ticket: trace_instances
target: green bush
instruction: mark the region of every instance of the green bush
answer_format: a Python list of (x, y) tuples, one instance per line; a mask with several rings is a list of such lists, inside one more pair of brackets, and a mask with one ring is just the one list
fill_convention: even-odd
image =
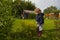
[[(10, 0), (0, 0), (0, 10), (1, 8), (0, 13), (0, 40), (8, 40), (7, 36), (8, 38), (11, 30), (11, 29), (13, 21), (13, 19), (11, 15), (12, 15), (12, 7), (11, 3), (12, 5), (12, 0), (8, 1)], [(8, 4), (8, 2), (9, 2), (9, 3)]]
[[(27, 39), (32, 37), (33, 36), (37, 35), (36, 34), (36, 23), (32, 21), (35, 21), (33, 20), (32, 19), (30, 23), (29, 20), (20, 20), (18, 21), (20, 22), (16, 21), (12, 24), (14, 24), (12, 27), (11, 33), (11, 37), (15, 39), (16, 37), (16, 39), (23, 38), (21, 40), (25, 38), (27, 38)], [(16, 25), (16, 23), (17, 23), (17, 24)]]
[(13, 19), (11, 18), (6, 18), (8, 17), (4, 18), (1, 18), (4, 20), (0, 20), (0, 39), (2, 40), (5, 39), (3, 40), (7, 39), (8, 35), (9, 36), (11, 30)]

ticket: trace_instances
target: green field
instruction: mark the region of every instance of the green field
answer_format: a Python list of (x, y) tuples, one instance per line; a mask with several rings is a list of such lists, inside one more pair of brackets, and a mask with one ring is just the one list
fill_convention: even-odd
[[(36, 29), (36, 21), (32, 19), (24, 19), (26, 20), (20, 19), (15, 19), (14, 23), (13, 24), (13, 29), (15, 29), (22, 27), (21, 25), (27, 26), (30, 27), (28, 26), (32, 27), (35, 27)], [(54, 20), (48, 19), (47, 18), (44, 22), (44, 26), (43, 27), (44, 29), (42, 30), (48, 30), (55, 29), (56, 28), (54, 24)], [(16, 30), (14, 30), (14, 31), (15, 31)]]
[[(54, 22), (54, 20), (49, 19), (45, 19), (43, 29), (43, 33), (41, 37), (37, 37), (36, 29), (37, 25), (36, 27), (36, 21), (33, 19), (23, 19), (25, 20), (21, 19), (15, 19), (15, 22), (14, 20), (13, 25), (11, 30), (13, 31), (10, 31), (14, 34), (12, 35), (17, 37), (14, 37), (14, 40), (28, 40), (26, 39), (31, 40), (60, 40), (60, 34), (59, 36), (60, 31), (55, 32), (57, 31), (55, 30), (56, 28)], [(58, 33), (57, 34), (57, 32), (58, 32)], [(13, 37), (12, 36), (12, 38), (13, 38)]]

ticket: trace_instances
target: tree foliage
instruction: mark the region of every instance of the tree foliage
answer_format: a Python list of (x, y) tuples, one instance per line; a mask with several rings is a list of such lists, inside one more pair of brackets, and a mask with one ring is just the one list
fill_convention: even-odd
[(54, 6), (51, 6), (47, 8), (44, 10), (44, 13), (54, 13), (55, 9), (56, 10), (58, 9)]
[[(9, 35), (12, 25), (13, 20), (11, 14), (12, 16), (12, 0), (0, 0), (0, 40), (7, 40), (7, 36)], [(9, 3), (8, 4), (8, 2), (9, 2)]]
[(13, 12), (17, 18), (19, 16), (23, 13), (23, 10), (34, 10), (35, 9), (35, 5), (30, 2), (27, 2), (19, 0), (15, 0), (13, 3)]

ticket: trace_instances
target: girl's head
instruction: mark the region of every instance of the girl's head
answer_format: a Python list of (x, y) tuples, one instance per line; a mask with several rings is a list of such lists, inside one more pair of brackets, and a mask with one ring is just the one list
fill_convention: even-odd
[(42, 13), (40, 12), (42, 11), (38, 8), (37, 8), (34, 10), (36, 14)]

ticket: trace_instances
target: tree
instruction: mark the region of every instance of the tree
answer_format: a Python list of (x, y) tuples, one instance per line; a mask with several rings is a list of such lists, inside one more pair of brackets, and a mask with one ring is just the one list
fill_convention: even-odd
[(54, 6), (51, 6), (47, 8), (44, 10), (44, 13), (55, 13), (53, 11), (58, 9)]
[(20, 17), (20, 16), (23, 12), (23, 10), (34, 10), (35, 9), (35, 5), (30, 2), (27, 2), (19, 0), (15, 0), (13, 4), (13, 15), (15, 15), (15, 17)]
[(26, 2), (27, 6), (26, 4), (27, 8), (26, 6), (27, 10), (34, 10), (36, 8), (35, 5), (30, 2)]

